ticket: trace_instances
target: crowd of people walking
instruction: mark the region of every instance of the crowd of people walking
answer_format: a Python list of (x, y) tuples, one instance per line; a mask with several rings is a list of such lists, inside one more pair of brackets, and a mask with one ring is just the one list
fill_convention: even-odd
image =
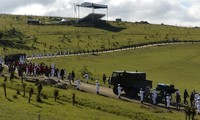
[[(70, 71), (68, 75), (66, 69), (62, 68), (60, 69), (56, 67), (53, 63), (49, 66), (48, 66), (43, 63), (38, 64), (29, 62), (29, 63), (17, 61), (17, 62), (12, 63), (8, 64), (8, 70), (10, 73), (10, 79), (12, 79), (14, 75), (14, 73), (17, 69), (18, 75), (20, 77), (24, 75), (31, 75), (36, 77), (41, 75), (45, 75), (47, 77), (55, 77), (61, 80), (63, 80), (66, 78), (69, 82), (71, 84), (75, 84), (77, 89), (79, 90), (80, 89), (81, 81), (77, 76), (76, 82), (75, 79), (76, 75), (74, 70), (73, 69), (71, 73)], [(174, 103), (175, 101), (175, 106), (178, 110), (183, 105), (189, 105), (193, 107), (196, 108), (198, 114), (200, 114), (200, 94), (198, 94), (195, 90), (191, 92), (190, 96), (186, 88), (183, 93), (183, 102), (181, 105), (181, 95), (179, 90), (178, 89), (175, 93), (175, 97)], [(141, 88), (138, 94), (139, 98), (140, 96), (140, 101), (142, 104), (144, 103), (146, 99), (150, 98), (152, 102), (153, 106), (154, 105), (158, 104), (158, 99), (159, 93), (160, 92), (155, 89), (153, 89), (150, 93), (149, 90), (145, 90)], [(164, 96), (162, 96), (162, 100), (164, 100), (164, 104), (168, 110), (171, 106), (173, 97), (172, 95), (165, 92), (164, 91)], [(105, 84), (106, 84), (106, 80), (107, 81), (110, 88), (111, 84), (110, 77), (107, 77), (105, 73), (103, 73), (102, 78), (102, 83)], [(99, 94), (100, 92), (100, 88), (99, 90), (100, 84), (100, 83), (97, 79), (95, 83), (96, 89), (96, 94)], [(123, 88), (118, 83), (118, 98), (122, 99), (121, 98), (121, 96)], [(89, 74), (86, 72), (83, 76), (87, 84), (89, 82), (89, 78), (90, 78)], [(189, 104), (188, 99), (189, 97), (190, 103), (191, 104)]]

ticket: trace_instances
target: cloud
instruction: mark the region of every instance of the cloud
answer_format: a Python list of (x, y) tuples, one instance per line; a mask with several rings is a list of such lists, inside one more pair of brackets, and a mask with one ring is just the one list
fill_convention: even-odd
[[(109, 9), (109, 20), (114, 20), (117, 18), (121, 18), (126, 21), (148, 21), (151, 23), (156, 23), (158, 24), (163, 23), (175, 25), (175, 24), (180, 25), (191, 25), (196, 26), (200, 25), (200, 16), (197, 15), (200, 11), (200, 5), (199, 0), (91, 0), (90, 2), (100, 3), (108, 5)], [(71, 17), (75, 17), (74, 8), (73, 3), (80, 3), (85, 2), (82, 0), (0, 0), (0, 13), (23, 14), (37, 15), (56, 16)], [(92, 11), (91, 9), (81, 8), (81, 18), (87, 14)], [(94, 12), (101, 12), (106, 13), (106, 10), (97, 10)]]

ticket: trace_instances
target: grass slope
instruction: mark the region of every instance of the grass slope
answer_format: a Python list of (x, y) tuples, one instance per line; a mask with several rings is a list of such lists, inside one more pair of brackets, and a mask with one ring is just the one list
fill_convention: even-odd
[(147, 79), (153, 80), (154, 86), (160, 82), (166, 83), (173, 84), (182, 91), (186, 88), (190, 90), (196, 89), (198, 92), (200, 87), (199, 80), (200, 74), (199, 76), (200, 69), (199, 71), (200, 51), (200, 44), (184, 44), (179, 45), (171, 45), (158, 47), (145, 48), (134, 50), (124, 51), (120, 52), (103, 54), (93, 55), (76, 56), (60, 58), (55, 58), (36, 60), (32, 61), (38, 63), (43, 62), (47, 64), (55, 63), (56, 66), (60, 68), (66, 68), (69, 73), (72, 69), (77, 73), (77, 77), (81, 77), (79, 71), (85, 66), (89, 71), (93, 73), (94, 78), (102, 80), (103, 73), (106, 73), (106, 75), (111, 76), (112, 71), (119, 70), (136, 71), (134, 70), (143, 71), (147, 73)]
[[(103, 120), (107, 119), (112, 120), (122, 120), (120, 119), (128, 120), (132, 119), (143, 120), (180, 120), (184, 119), (184, 114), (183, 112), (168, 110), (165, 108), (160, 108), (155, 106), (149, 105), (142, 105), (138, 103), (133, 102), (129, 102), (117, 99), (109, 98), (98, 95), (92, 94), (87, 93), (78, 91), (71, 88), (67, 90), (59, 90), (59, 100), (56, 102), (54, 101), (53, 96), (54, 87), (43, 86), (42, 94), (48, 95), (48, 99), (43, 99), (42, 97), (43, 102), (39, 103), (35, 101), (37, 95), (33, 95), (32, 100), (31, 98), (31, 103), (28, 103), (28, 93), (26, 93), (26, 97), (22, 97), (22, 95), (17, 95), (17, 98), (13, 98), (12, 96), (17, 94), (16, 93), (15, 87), (20, 85), (20, 81), (14, 80), (15, 82), (10, 83), (8, 80), (6, 85), (10, 88), (7, 88), (7, 92), (8, 100), (4, 96), (3, 89), (1, 86), (0, 95), (0, 103), (1, 101), (0, 112), (1, 112), (0, 117), (1, 120), (14, 120), (12, 119), (19, 120), (36, 120), (39, 112), (42, 120), (61, 120), (65, 119), (74, 120), (80, 119), (81, 120), (89, 120), (87, 119), (96, 120)], [(72, 93), (76, 93), (76, 98), (77, 104), (74, 106), (72, 105), (71, 100)], [(37, 93), (36, 87), (31, 83), (27, 83), (27, 88), (33, 86), (35, 93)], [(1, 84), (3, 81), (1, 78)]]
[[(47, 52), (48, 53), (57, 52), (61, 50), (65, 51), (66, 50), (74, 51), (81, 50), (90, 50), (114, 48), (118, 48), (123, 46), (154, 41), (187, 40), (200, 40), (199, 33), (200, 33), (200, 29), (196, 28), (190, 28), (173, 26), (161, 25), (145, 24), (122, 22), (108, 22), (111, 26), (119, 28), (125, 28), (120, 31), (116, 32), (117, 31), (111, 31), (105, 27), (100, 29), (92, 27), (79, 27), (64, 25), (46, 25), (45, 26), (45, 22), (53, 22), (54, 20), (59, 18), (50, 17), (30, 16), (5, 15), (4, 15), (0, 15), (0, 23), (1, 21), (0, 30), (3, 34), (2, 40), (13, 41), (13, 40), (18, 41), (18, 45), (10, 47), (5, 45), (0, 47), (6, 47), (6, 50), (2, 50), (0, 54), (7, 54), (15, 52), (24, 52), (28, 54), (37, 53), (43, 53)], [(40, 19), (44, 24), (44, 25), (28, 25), (26, 21), (30, 18)], [(17, 32), (24, 34), (22, 35), (16, 35), (10, 31), (14, 29)]]

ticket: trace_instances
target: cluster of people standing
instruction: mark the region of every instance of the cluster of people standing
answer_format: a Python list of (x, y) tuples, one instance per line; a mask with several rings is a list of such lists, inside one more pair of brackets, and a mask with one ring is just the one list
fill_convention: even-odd
[[(190, 98), (190, 106), (191, 106), (197, 109), (198, 114), (200, 114), (200, 94), (195, 91), (195, 90), (191, 92), (191, 95), (189, 95), (187, 89), (184, 90), (183, 98), (184, 100), (183, 99), (183, 104), (188, 105), (189, 103), (187, 99)], [(170, 108), (170, 104), (172, 103), (172, 95), (168, 93), (165, 92), (161, 99), (164, 99), (165, 105), (168, 108)], [(159, 95), (157, 90), (155, 89), (154, 88), (150, 95), (153, 104), (157, 104), (157, 100), (159, 99), (157, 99)], [(179, 91), (178, 89), (175, 93), (175, 102), (176, 108), (180, 108), (181, 96)], [(140, 96), (140, 100), (142, 104), (144, 102), (145, 92), (145, 91), (141, 88), (138, 94)]]
[(66, 69), (60, 69), (54, 66), (56, 65), (52, 64), (49, 66), (48, 66), (43, 63), (37, 64), (38, 63), (34, 63), (28, 62), (30, 63), (24, 62), (22, 63), (18, 61), (11, 63), (8, 64), (8, 68), (9, 72), (11, 75), (12, 77), (17, 69), (18, 75), (20, 78), (23, 74), (27, 75), (31, 75), (36, 77), (37, 76), (44, 75), (48, 77), (58, 77), (56, 78), (61, 79), (63, 80), (66, 75)]

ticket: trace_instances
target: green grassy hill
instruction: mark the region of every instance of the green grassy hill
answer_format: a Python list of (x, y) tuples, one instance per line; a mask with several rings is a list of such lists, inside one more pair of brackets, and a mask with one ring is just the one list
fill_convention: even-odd
[[(90, 50), (116, 48), (120, 48), (124, 46), (142, 43), (147, 43), (159, 41), (174, 41), (195, 40), (200, 41), (200, 28), (191, 28), (171, 26), (121, 22), (109, 22), (110, 26), (106, 26), (109, 28), (95, 27), (79, 27), (72, 25), (56, 25), (51, 23), (60, 18), (50, 17), (30, 16), (0, 15), (0, 54), (2, 55), (20, 52), (24, 52), (28, 54), (39, 53), (48, 53), (57, 52), (61, 50), (68, 50), (72, 51), (85, 50), (85, 51)], [(199, 42), (194, 44), (185, 44), (161, 46), (111, 53), (92, 55), (75, 56), (59, 58), (40, 59), (31, 61), (39, 63), (43, 62), (47, 64), (55, 63), (58, 68), (66, 68), (68, 73), (75, 69), (77, 77), (82, 77), (81, 70), (87, 70), (93, 74), (92, 78), (101, 80), (103, 73), (109, 76), (111, 75), (112, 71), (117, 70), (142, 71), (147, 73), (147, 78), (153, 81), (154, 86), (160, 82), (174, 84), (182, 92), (186, 87), (190, 92), (194, 89), (199, 92), (199, 68), (200, 54), (199, 52), (200, 46)], [(57, 120), (68, 119), (72, 120), (81, 119), (89, 119), (102, 120), (107, 119), (112, 120), (116, 119), (157, 120), (184, 120), (184, 113), (154, 106), (142, 105), (137, 103), (124, 101), (91, 94), (78, 91), (71, 88), (67, 90), (60, 90), (59, 100), (56, 103), (53, 98), (53, 93), (54, 87), (44, 86), (43, 93), (48, 96), (48, 99), (42, 99), (43, 103), (36, 102), (36, 94), (34, 94), (30, 105), (28, 102), (28, 98), (18, 95), (15, 99), (17, 84), (21, 85), (17, 79), (14, 83), (7, 82), (8, 88), (8, 99), (4, 98), (2, 85), (1, 88), (0, 93), (0, 119), (12, 120), (14, 119), (18, 120), (37, 119), (37, 114), (41, 112), (41, 119), (50, 120)], [(30, 18), (39, 19), (42, 21), (43, 25), (29, 25), (25, 22)], [(72, 93), (77, 93), (77, 105), (73, 106), (71, 102), (71, 97)], [(3, 78), (0, 78), (0, 83), (3, 84)], [(30, 87), (35, 85), (33, 84), (26, 83)], [(119, 32), (114, 30), (120, 28)]]
[[(15, 79), (12, 83), (9, 81), (6, 82), (7, 90), (7, 98), (5, 98), (2, 86), (0, 86), (1, 90), (0, 91), (0, 100), (1, 104), (0, 109), (1, 114), (0, 120), (14, 120), (12, 119), (19, 120), (34, 120), (38, 119), (38, 113), (40, 113), (41, 120), (61, 120), (65, 119), (74, 120), (80, 119), (78, 120), (103, 120), (107, 119), (112, 120), (122, 120), (120, 119), (129, 120), (161, 120), (159, 119), (166, 120), (183, 120), (185, 116), (184, 117), (184, 113), (176, 110), (168, 109), (151, 105), (143, 105), (138, 102), (130, 102), (121, 100), (88, 93), (78, 91), (72, 88), (65, 90), (59, 89), (59, 99), (56, 101), (54, 101), (53, 92), (56, 88), (47, 86), (43, 86), (42, 94), (48, 97), (44, 99), (45, 98), (41, 97), (42, 103), (36, 101), (37, 89), (35, 85), (31, 83), (26, 83), (26, 92), (31, 88), (34, 88), (34, 94), (31, 99), (31, 103), (28, 103), (28, 96), (29, 96), (27, 92), (25, 97), (23, 97), (23, 93), (24, 92), (20, 91), (21, 95), (16, 94), (16, 89), (23, 89), (19, 80)], [(76, 103), (73, 107), (72, 102), (72, 93), (76, 93)], [(0, 83), (2, 84), (4, 80), (0, 79)]]
[(66, 68), (69, 73), (74, 69), (78, 77), (82, 77), (80, 71), (85, 68), (92, 73), (94, 79), (99, 79), (102, 83), (102, 76), (104, 72), (107, 76), (111, 76), (112, 72), (116, 70), (121, 70), (134, 71), (136, 70), (148, 73), (147, 74), (147, 79), (153, 80), (154, 88), (157, 83), (162, 83), (175, 84), (176, 87), (180, 89), (182, 94), (184, 89), (187, 89), (191, 91), (195, 89), (200, 92), (199, 76), (200, 77), (198, 73), (200, 72), (199, 68), (200, 62), (199, 64), (200, 58), (200, 44), (181, 44), (177, 45), (172, 45), (144, 48), (119, 52), (110, 53), (93, 55), (74, 56), (57, 58), (44, 59), (32, 60), (38, 63), (43, 62), (47, 64), (55, 63), (56, 66), (60, 68)]
[[(199, 37), (200, 29), (198, 28), (191, 28), (171, 26), (163, 25), (143, 24), (139, 23), (117, 22), (108, 22), (109, 25), (104, 27), (75, 27), (80, 25), (75, 24), (69, 25), (63, 25), (53, 24), (54, 20), (62, 19), (57, 17), (27, 16), (7, 15), (0, 15), (0, 30), (1, 34), (2, 34), (0, 38), (3, 43), (0, 43), (2, 48), (1, 53), (6, 53), (6, 54), (15, 52), (38, 53), (44, 53), (57, 52), (61, 50), (77, 51), (82, 50), (99, 50), (104, 49), (115, 48), (119, 48), (124, 46), (137, 44), (141, 43), (161, 41), (184, 40), (200, 40), (200, 35)], [(26, 20), (31, 19), (38, 19), (42, 21), (43, 25), (28, 25)], [(9, 42), (12, 47), (5, 44)], [(120, 30), (116, 31), (114, 30), (120, 27)]]

